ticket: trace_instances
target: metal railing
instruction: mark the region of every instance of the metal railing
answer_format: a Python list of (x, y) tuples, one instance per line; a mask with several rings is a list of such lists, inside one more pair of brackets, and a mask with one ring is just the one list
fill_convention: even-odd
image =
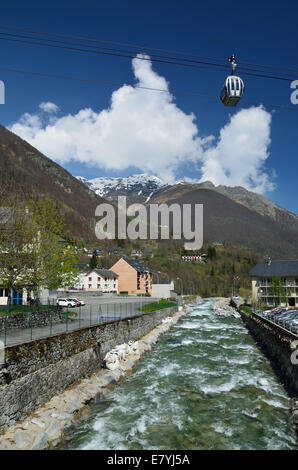
[(255, 309), (256, 310), (252, 310), (252, 313), (259, 317), (263, 322), (273, 325), (284, 332), (285, 333), (290, 334), (298, 338), (298, 327), (294, 326), (290, 323), (286, 324), (282, 324), (278, 322), (278, 317), (272, 316), (274, 317), (270, 317), (264, 316), (264, 314), (263, 313)]
[(42, 306), (42, 308), (34, 307), (29, 311), (20, 311), (16, 314), (13, 310), (8, 314), (2, 314), (0, 317), (0, 340), (6, 346), (10, 346), (20, 344), (41, 338), (49, 337), (64, 333), (118, 320), (127, 319), (134, 317), (143, 313), (141, 308), (146, 304), (150, 303), (154, 300), (142, 298), (144, 299), (134, 301), (126, 299), (116, 303), (106, 303), (94, 302), (89, 305), (78, 307), (57, 307), (56, 305)]

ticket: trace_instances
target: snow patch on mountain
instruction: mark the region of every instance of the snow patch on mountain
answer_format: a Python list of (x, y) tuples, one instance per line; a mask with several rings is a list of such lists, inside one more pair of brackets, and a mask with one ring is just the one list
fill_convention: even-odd
[(159, 178), (153, 175), (147, 174), (137, 174), (126, 177), (100, 177), (89, 180), (81, 176), (77, 176), (77, 179), (82, 182), (97, 194), (102, 197), (106, 196), (112, 191), (118, 190), (133, 191), (138, 191), (138, 194), (145, 193), (146, 190), (153, 194), (153, 192), (159, 189), (166, 184)]

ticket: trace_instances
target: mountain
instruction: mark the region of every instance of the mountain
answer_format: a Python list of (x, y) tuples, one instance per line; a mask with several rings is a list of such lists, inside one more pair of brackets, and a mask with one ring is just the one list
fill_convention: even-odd
[(277, 205), (263, 196), (241, 187), (216, 186), (210, 181), (194, 184), (182, 181), (171, 185), (164, 184), (159, 178), (145, 174), (122, 178), (97, 178), (90, 180), (79, 177), (89, 188), (116, 203), (118, 195), (126, 195), (129, 204), (139, 202), (147, 204), (154, 203), (166, 203), (191, 204), (200, 203), (204, 204), (204, 239), (211, 241), (220, 241), (238, 246), (265, 255), (265, 254), (277, 257), (298, 257), (298, 216)]
[(135, 203), (145, 203), (149, 201), (153, 194), (157, 193), (162, 189), (169, 187), (163, 183), (161, 179), (155, 176), (147, 174), (137, 174), (127, 177), (100, 177), (89, 180), (81, 176), (77, 176), (77, 179), (85, 184), (89, 188), (95, 192), (96, 194), (113, 202), (117, 203), (117, 196), (126, 196), (128, 204)]
[(253, 192), (239, 186), (231, 187), (221, 185), (215, 186), (212, 182), (208, 181), (200, 183), (190, 183), (182, 181), (172, 184), (164, 184), (162, 180), (155, 176), (147, 174), (140, 174), (122, 178), (108, 178), (102, 177), (89, 180), (83, 177), (76, 177), (97, 194), (116, 203), (118, 195), (125, 195), (129, 204), (134, 203), (165, 202), (173, 197), (176, 198), (195, 190), (204, 189), (208, 189), (219, 193), (257, 213), (263, 216), (267, 216), (285, 227), (294, 227), (298, 229), (298, 215), (284, 209), (262, 195)]
[(96, 206), (104, 200), (70, 174), (70, 173), (54, 162), (45, 156), (25, 141), (0, 125), (0, 187), (3, 190), (1, 195), (5, 197), (4, 188), (6, 193), (18, 194), (25, 200), (33, 196), (42, 199), (49, 198), (56, 202), (61, 211), (65, 214), (66, 223), (72, 235), (85, 240), (90, 240), (95, 239), (94, 229), (95, 221), (94, 215)]
[[(192, 220), (194, 220), (194, 204), (203, 204), (204, 208), (204, 242), (211, 242), (216, 241), (228, 245), (236, 246), (242, 249), (249, 249), (256, 253), (263, 255), (269, 255), (274, 258), (298, 258), (298, 228), (294, 226), (285, 226), (266, 215), (262, 215), (255, 211), (250, 209), (213, 189), (204, 188), (196, 189), (180, 194), (172, 188), (169, 191), (162, 193), (154, 198), (153, 203), (179, 204), (181, 206), (184, 204), (191, 204), (192, 208)], [(164, 196), (167, 193), (168, 197)]]
[(166, 201), (168, 198), (180, 196), (194, 190), (201, 189), (210, 189), (226, 196), (236, 202), (261, 215), (270, 217), (277, 222), (286, 227), (293, 226), (298, 229), (298, 216), (295, 214), (277, 205), (262, 195), (253, 192), (239, 186), (234, 187), (222, 186), (223, 185), (216, 186), (209, 181), (193, 184), (182, 182), (164, 188), (163, 195), (158, 194), (157, 197), (160, 202)]

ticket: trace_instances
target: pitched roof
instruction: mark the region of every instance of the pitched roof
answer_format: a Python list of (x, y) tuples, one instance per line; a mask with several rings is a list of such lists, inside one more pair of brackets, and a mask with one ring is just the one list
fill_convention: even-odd
[(111, 270), (105, 269), (98, 269), (96, 268), (91, 271), (95, 271), (95, 272), (103, 277), (119, 277), (118, 274), (117, 274)]
[(269, 263), (264, 261), (259, 263), (250, 270), (250, 276), (263, 277), (272, 277), (276, 276), (287, 277), (298, 277), (298, 260), (274, 260)]
[(137, 271), (141, 272), (142, 273), (148, 272), (150, 273), (152, 272), (149, 268), (145, 266), (144, 262), (139, 260), (139, 259), (130, 258), (125, 256), (121, 257), (132, 267)]
[(78, 263), (73, 266), (76, 268), (77, 268), (79, 272), (85, 271), (89, 269), (90, 268), (88, 264), (84, 263)]

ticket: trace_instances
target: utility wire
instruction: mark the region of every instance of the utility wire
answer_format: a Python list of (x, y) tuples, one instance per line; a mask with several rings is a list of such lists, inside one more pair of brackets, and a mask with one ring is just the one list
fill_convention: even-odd
[[(154, 54), (150, 54), (150, 58), (143, 58), (139, 57), (140, 60), (152, 60), (152, 57), (155, 57), (159, 59), (165, 59), (169, 60), (178, 61), (177, 65), (184, 65), (180, 63), (181, 61), (194, 64), (207, 65), (223, 68), (230, 71), (230, 66), (226, 64), (217, 64), (213, 62), (208, 62), (169, 56), (158, 55)], [(124, 53), (132, 54), (128, 57), (130, 58), (135, 57), (135, 52), (130, 50), (108, 48), (101, 46), (100, 47), (91, 45), (87, 45), (86, 47), (92, 47), (91, 52), (94, 50), (103, 51), (101, 50)], [(15, 38), (28, 39), (34, 39), (34, 45), (35, 44), (48, 46), (48, 44), (44, 42), (39, 44), (36, 40), (30, 36), (12, 34), (0, 32), (0, 35), (7, 36)], [(81, 45), (75, 43), (48, 39), (39, 38), (40, 40), (58, 44), (64, 46), (77, 46), (81, 47)], [(241, 70), (252, 72), (260, 72), (260, 70), (256, 69), (241, 67)], [(84, 51), (89, 52), (89, 49), (85, 50), (79, 49), (80, 51)], [(291, 77), (283, 77), (292, 81)], [(33, 43), (29, 42), (32, 45)]]
[[(24, 40), (24, 37), (15, 35), (12, 37), (0, 37), (0, 40), (25, 43), (26, 44), (37, 45), (61, 49), (71, 50), (80, 52), (84, 52), (96, 54), (107, 55), (132, 59), (143, 60), (152, 62), (156, 62), (195, 68), (202, 68), (202, 65), (206, 65), (210, 67), (218, 67), (226, 69), (230, 68), (226, 65), (200, 61), (191, 61), (187, 59), (183, 59), (159, 56), (147, 57), (135, 56), (133, 52), (129, 52), (123, 55), (123, 51), (115, 50), (88, 49), (80, 47), (75, 47), (75, 45), (65, 45), (65, 43), (54, 44), (50, 44), (43, 42), (38, 42), (32, 37), (33, 41), (28, 40)], [(255, 76), (261, 78), (273, 79), (290, 82), (296, 80), (292, 77), (266, 75), (262, 73), (254, 73), (254, 69), (250, 69), (241, 67), (241, 73), (244, 75)], [(187, 61), (187, 63), (181, 62), (181, 60)], [(0, 32), (0, 35), (7, 34)], [(19, 40), (15, 38), (19, 36)], [(59, 41), (51, 41), (55, 43)], [(176, 61), (180, 59), (180, 63)], [(32, 38), (25, 37), (25, 38), (30, 39)], [(204, 67), (205, 70), (208, 67)], [(162, 57), (164, 58), (157, 58)]]
[[(123, 47), (127, 47), (142, 50), (148, 50), (170, 54), (174, 54), (183, 56), (194, 57), (226, 63), (226, 59), (216, 58), (208, 56), (204, 56), (192, 53), (183, 52), (174, 50), (170, 50), (145, 46), (119, 42), (99, 40), (100, 39), (89, 38), (73, 35), (68, 35), (31, 30), (19, 28), (11, 28), (3, 26), (0, 26), (0, 28), (9, 31), (15, 31), (28, 33), (36, 35), (43, 35), (53, 37), (63, 38), (68, 39), (75, 39), (80, 41), (97, 43), (118, 46)], [(246, 61), (242, 61), (237, 64), (242, 64), (250, 66), (280, 70), (290, 71), (298, 73), (298, 69), (293, 68), (261, 64), (254, 64)]]
[[(60, 75), (37, 72), (28, 71), (19, 69), (13, 69), (0, 67), (0, 70), (5, 72), (18, 73), (29, 75), (67, 80), (83, 82), (101, 85), (117, 86), (124, 86), (125, 84), (118, 82), (97, 80), (88, 79), (80, 77), (76, 77), (65, 75)], [(127, 85), (132, 87), (132, 88), (156, 92), (171, 94), (176, 94), (189, 96), (200, 97), (210, 99), (214, 99), (218, 100), (220, 98), (215, 95), (209, 95), (197, 92), (193, 92), (176, 90), (169, 91), (169, 90), (150, 87), (146, 87), (135, 84), (126, 84)], [(262, 105), (268, 107), (287, 110), (294, 111), (298, 112), (298, 108), (287, 106), (275, 104), (264, 103), (249, 101), (241, 98), (241, 102), (251, 105), (255, 105), (259, 106)]]

